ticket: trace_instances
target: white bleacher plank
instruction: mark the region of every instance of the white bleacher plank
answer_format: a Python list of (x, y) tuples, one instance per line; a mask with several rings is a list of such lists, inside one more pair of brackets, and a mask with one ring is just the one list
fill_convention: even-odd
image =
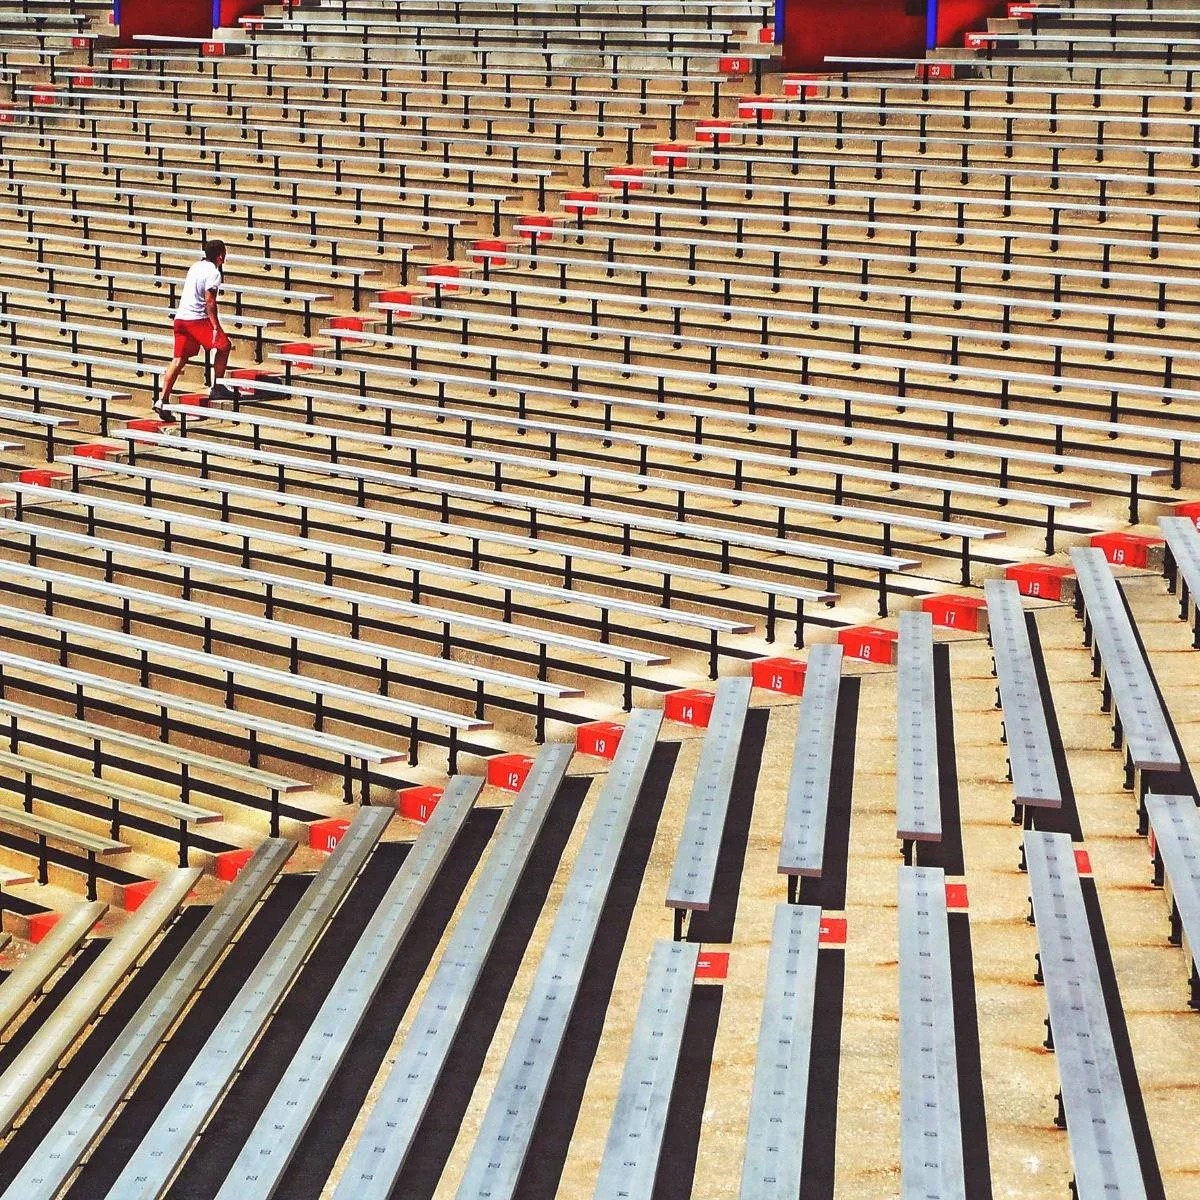
[(1113, 1200), (1145, 1200), (1146, 1194), (1111, 1031), (1070, 835), (1029, 830), (1024, 833), (1024, 850), (1046, 994), (1061, 1089), (1061, 1104), (1070, 1143), (1076, 1185), (1080, 1198), (1103, 1197)]
[(25, 1161), (5, 1192), (2, 1200), (54, 1200), (170, 1029), (291, 854), (295, 845), (284, 839), (265, 840), (208, 913), (162, 979), (149, 994), (52, 1127)]
[[(235, 778), (241, 786), (276, 793), (291, 793), (311, 790), (311, 784), (286, 776), (181, 747), (176, 747), (113, 727), (82, 720), (0, 698), (0, 718), (8, 717), (10, 721), (9, 738), (12, 720), (32, 722), (89, 739), (94, 744), (97, 739), (134, 750), (141, 754), (167, 758), (183, 766)], [(196, 783), (196, 775), (190, 775), (192, 782)], [(198, 790), (203, 790), (203, 784), (198, 784)]]
[(58, 921), (49, 932), (14, 968), (0, 986), (0, 1034), (4, 1034), (32, 998), (40, 992), (67, 956), (72, 954), (105, 914), (109, 906), (101, 902), (89, 902), (79, 906)]
[(365, 1016), (368, 1008), (410, 929), (467, 819), (484, 781), (480, 777), (455, 776), (448, 784), (437, 806), (374, 912), (260, 1116), (218, 1192), (218, 1200), (249, 1200), (273, 1195)]
[(1193, 612), (1193, 648), (1200, 648), (1200, 534), (1194, 521), (1186, 517), (1159, 517), (1159, 526), (1166, 543), (1167, 551), (1164, 569), (1172, 589), (1178, 593), (1181, 620), (1187, 620), (1190, 608)]
[(1101, 548), (1077, 547), (1070, 552), (1078, 584), (1077, 595), (1104, 680), (1111, 691), (1113, 705), (1130, 763), (1142, 771), (1179, 772), (1182, 768), (1169, 725), (1114, 576)]
[(1188, 958), (1190, 1007), (1200, 1008), (1200, 812), (1193, 797), (1186, 795), (1149, 795), (1145, 801), (1153, 838), (1156, 874), (1166, 893), (1171, 917), (1171, 940), (1181, 945)]
[(789, 876), (789, 899), (795, 899), (796, 877), (820, 877), (822, 870), (843, 650), (840, 645), (831, 643), (814, 646), (809, 656), (793, 753), (778, 865), (778, 872)]
[(22, 754), (15, 754), (0, 750), (0, 767), (9, 767), (20, 773), (61, 784), (103, 796), (116, 803), (136, 807), (165, 819), (190, 824), (205, 824), (222, 821), (220, 813), (151, 793), (139, 788), (122, 785), (71, 770)]
[(1021, 806), (1060, 808), (1062, 804), (1062, 794), (1045, 710), (1042, 702), (1030, 640), (1018, 586), (1014, 581), (993, 579), (984, 583), (988, 620), (1016, 805)]
[(794, 1200), (800, 1194), (806, 1121), (821, 909), (810, 905), (780, 904), (775, 910), (748, 1123), (746, 1152), (742, 1170), (739, 1200)]
[(0, 1129), (8, 1131), (27, 1104), (102, 1007), (111, 993), (131, 970), (157, 934), (184, 901), (202, 873), (196, 869), (176, 869), (160, 879), (147, 898), (114, 935), (57, 1008), (54, 1020), (43, 1025), (0, 1076)]
[(942, 835), (941, 805), (934, 676), (932, 616), (928, 612), (910, 610), (900, 613), (897, 682), (897, 837), (902, 841), (906, 863), (911, 861), (913, 841), (940, 842)]
[(652, 1200), (657, 1172), (700, 949), (698, 944), (659, 940), (651, 953), (643, 992), (594, 1191), (594, 1200)]
[(403, 1043), (387, 1074), (335, 1192), (335, 1200), (387, 1200), (404, 1165), (441, 1075), (464, 1015), (573, 754), (568, 744), (550, 744), (542, 749), (494, 839), (492, 847), (455, 926)]
[(178, 659), (197, 666), (236, 675), (242, 674), (275, 688), (282, 698), (290, 688), (327, 699), (334, 698), (380, 713), (398, 727), (406, 718), (415, 718), (454, 730), (480, 730), (492, 728), (491, 722), (392, 697), (385, 697), (360, 689), (278, 669), (260, 666), (247, 660), (203, 652), (153, 638), (123, 633), (84, 623), (0, 605), (0, 619), (16, 625), (28, 625), (74, 639), (105, 641), (108, 646), (123, 645), (132, 650)]
[(705, 911), (709, 909), (728, 807), (734, 782), (741, 738), (749, 706), (752, 683), (750, 677), (733, 677), (720, 680), (695, 776), (666, 894), (666, 905), (675, 911), (677, 930), (684, 911)]
[[(530, 1143), (582, 981), (584, 971), (661, 721), (661, 712), (654, 712), (627, 726), (570, 875), (536, 973), (463, 1174), (455, 1200), (514, 1200)], [(344, 1200), (359, 1196), (348, 1192)]]
[(966, 1200), (964, 1166), (944, 871), (940, 868), (899, 867), (900, 1073), (901, 1179), (903, 1200)]
[[(192, 700), (186, 697), (124, 682), (120, 680), (23, 656), (0, 651), (0, 676), (10, 686), (17, 686), (12, 675), (5, 676), (5, 670), (50, 677), (75, 689), (76, 693), (102, 692), (146, 703), (156, 715), (163, 708), (174, 709), (214, 725), (229, 724), (246, 731), (266, 735), (368, 762), (385, 763), (404, 757), (399, 752), (386, 750), (365, 741), (307, 729), (236, 710)], [(143, 715), (142, 720), (157, 721), (157, 716)]]
[(108, 1200), (149, 1200), (162, 1195), (236, 1071), (257, 1040), (311, 950), (352, 885), (391, 817), (391, 809), (362, 808), (330, 855), (169, 1098), (164, 1101), (154, 1121), (108, 1193)]

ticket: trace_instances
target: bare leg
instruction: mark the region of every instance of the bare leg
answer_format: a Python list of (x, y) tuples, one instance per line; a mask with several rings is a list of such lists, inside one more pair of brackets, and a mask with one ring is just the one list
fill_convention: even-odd
[(160, 405), (164, 405), (168, 402), (177, 379), (187, 362), (187, 358), (177, 357), (171, 363), (163, 378), (158, 403)]
[(213, 375), (214, 381), (220, 381), (225, 375), (231, 351), (231, 347), (227, 347), (216, 352), (213, 369)]

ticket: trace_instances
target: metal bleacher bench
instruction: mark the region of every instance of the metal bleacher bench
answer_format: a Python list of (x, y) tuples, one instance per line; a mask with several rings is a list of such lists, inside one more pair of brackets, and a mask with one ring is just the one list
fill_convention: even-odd
[(390, 664), (403, 664), (418, 675), (396, 675), (401, 683), (438, 674), (465, 681), (468, 686), (458, 694), (467, 699), (473, 691), (476, 715), (483, 718), (485, 703), (506, 706), (503, 697), (488, 693), (486, 684), (532, 695), (537, 703), (537, 739), (543, 741), (547, 699), (579, 696), (580, 690), (572, 686), (408, 650), (398, 646), (326, 632), (290, 622), (278, 616), (260, 617), (186, 598), (178, 600), (160, 593), (49, 569), (1, 561), (0, 578), (7, 576), (16, 591), (20, 580), (28, 581), (28, 594), (39, 592), (48, 600), (94, 613), (103, 609), (92, 597), (111, 597), (114, 602), (109, 611), (118, 612), (127, 631), (130, 623), (154, 623), (164, 614), (171, 614), (192, 633), (202, 636), (207, 647), (213, 641), (233, 641), (236, 635), (222, 634), (222, 624), (245, 631), (243, 636), (257, 651), (286, 659), (291, 673), (299, 673), (305, 660), (324, 661), (354, 671), (356, 657), (365, 657), (373, 663), (368, 670), (357, 669), (377, 684), (380, 694), (387, 697), (393, 676)]
[(994, 579), (985, 582), (989, 632), (997, 681), (997, 702), (1003, 712), (1004, 737), (1008, 747), (1009, 771), (1014, 791), (1014, 820), (1023, 820), (1027, 808), (1061, 808), (1063, 800), (1045, 709), (1042, 700), (1025, 613), (1017, 584), (1013, 581)]
[(843, 650), (840, 644), (824, 643), (813, 647), (809, 656), (800, 706), (778, 863), (778, 872), (786, 876), (789, 902), (795, 904), (800, 877), (818, 878), (822, 873)]
[[(463, 1173), (456, 1200), (514, 1200), (536, 1126), (579, 993), (600, 920), (658, 732), (661, 713), (656, 712), (627, 727), (587, 829), (506, 1056)], [(339, 1191), (335, 1200), (359, 1200), (363, 1193), (348, 1189)]]
[(901, 1165), (902, 1196), (907, 1200), (966, 1200), (955, 1029), (955, 1018), (946, 899), (945, 873), (941, 868), (899, 867), (900, 1077)]
[[(312, 730), (147, 687), (42, 660), (0, 651), (0, 696), (10, 688), (58, 698), (73, 705), (80, 719), (88, 707), (105, 708), (126, 717), (134, 715), (127, 702), (144, 704), (149, 711), (136, 713), (141, 720), (158, 727), (165, 744), (174, 730), (225, 741), (215, 732), (228, 725), (243, 733), (236, 743), (246, 748), (252, 768), (257, 766), (261, 755), (278, 755), (306, 762), (327, 761), (330, 756), (344, 760), (344, 796), (348, 803), (352, 799), (356, 768), (360, 774), (366, 799), (371, 766), (403, 760), (405, 754), (363, 740)], [(97, 701), (99, 696), (120, 696), (120, 705)], [(289, 744), (306, 747), (305, 753), (291, 753)]]
[[(661, 545), (664, 536), (715, 544), (721, 549), (704, 551), (702, 556), (728, 565), (733, 548), (761, 556), (784, 555), (826, 565), (820, 574), (831, 591), (838, 567), (860, 571), (875, 579), (882, 607), (886, 607), (889, 574), (917, 567), (920, 560), (848, 548), (835, 542), (819, 543), (744, 529), (743, 525), (715, 525), (703, 519), (709, 504), (697, 505), (701, 518), (686, 510), (667, 517), (602, 502), (591, 502), (585, 471), (567, 464), (533, 462), (521, 455), (472, 447), (457, 451), (463, 457), (492, 464), (488, 486), (321, 459), (216, 440), (133, 430), (122, 433), (130, 447), (130, 464), (110, 460), (102, 465), (107, 472), (136, 474), (135, 455), (149, 446), (176, 449), (200, 455), (202, 471), (213, 458), (246, 462), (268, 468), (271, 481), (287, 480), (289, 472), (349, 481), (359, 501), (357, 516), (362, 519), (368, 487), (395, 488), (437, 497), (443, 514), (448, 514), (450, 500), (511, 508), (527, 517), (532, 532), (550, 520), (584, 521), (621, 530), (622, 544), (631, 544), (635, 531)], [(536, 494), (502, 490), (495, 480), (504, 464), (512, 471), (536, 467), (557, 472), (569, 470), (585, 476), (579, 501), (560, 500)], [(322, 501), (285, 490), (277, 484), (276, 502), (321, 507)], [(702, 486), (664, 480), (662, 486), (682, 497)], [(64, 456), (57, 460), (74, 468), (96, 470), (97, 461)], [(429, 453), (446, 453), (446, 445), (425, 443)], [(213, 486), (209, 479), (191, 482), (196, 487)]]
[(106, 913), (108, 905), (97, 901), (78, 905), (58, 921), (49, 932), (13, 969), (0, 985), (0, 1035), (6, 1034), (13, 1023), (33, 998), (43, 992), (50, 979), (66, 958), (74, 952)]
[(140, 906), (118, 929), (56, 1008), (53, 1019), (42, 1025), (0, 1075), (0, 1129), (7, 1133), (27, 1104), (104, 1005), (110, 995), (134, 967), (160, 931), (182, 905), (202, 873), (197, 869), (175, 869), (161, 879)]
[(1100, 548), (1076, 547), (1070, 552), (1077, 579), (1076, 614), (1084, 619), (1084, 644), (1092, 648), (1092, 671), (1102, 682), (1102, 710), (1114, 712), (1114, 748), (1124, 747), (1126, 766), (1126, 785), (1133, 788), (1137, 772), (1142, 776), (1139, 791), (1139, 832), (1146, 833), (1146, 822), (1143, 798), (1149, 787), (1149, 774), (1180, 772), (1183, 768), (1168, 721), (1113, 572)]
[(48, 842), (52, 841), (62, 843), (72, 851), (82, 853), (86, 860), (85, 872), (87, 887), (86, 895), (89, 900), (96, 900), (96, 872), (98, 855), (106, 857), (129, 852), (130, 846), (110, 838), (93, 834), (69, 824), (41, 816), (5, 805), (0, 805), (0, 827), (6, 826), (36, 837), (39, 873), (38, 882), (45, 885), (49, 880)]
[[(110, 726), (83, 720), (0, 698), (0, 722), (7, 721), (6, 728), (0, 727), (0, 738), (6, 737), (11, 751), (15, 753), (22, 744), (37, 745), (75, 757), (90, 764), (95, 779), (101, 779), (106, 766), (176, 783), (180, 790), (182, 802), (187, 803), (194, 792), (257, 807), (264, 805), (250, 801), (246, 792), (264, 793), (271, 815), (271, 837), (279, 836), (280, 795), (311, 790), (312, 785), (283, 775), (248, 766), (199, 751), (171, 745)], [(120, 747), (153, 758), (166, 758), (176, 769), (152, 767), (129, 755), (115, 755), (109, 747)], [(36, 732), (40, 726), (89, 743), (86, 749), (71, 741)]]
[(271, 839), (264, 841), (209, 911), (165, 974), (160, 979), (33, 1152), (28, 1156), (5, 1192), (2, 1200), (53, 1200), (69, 1178), (214, 965), (295, 849), (291, 841)]
[(935, 700), (932, 615), (926, 612), (910, 610), (900, 613), (897, 665), (897, 834), (906, 864), (911, 864), (915, 842), (941, 842), (942, 831), (937, 719)]
[[(387, 1072), (335, 1193), (338, 1200), (388, 1200), (411, 1150), (495, 941), (570, 763), (572, 752), (568, 744), (556, 743), (543, 747), (493, 839), (492, 845), (399, 1051)], [(233, 1190), (240, 1200), (249, 1200), (254, 1191)], [(632, 716), (626, 733), (638, 724), (637, 712)], [(236, 1171), (226, 1181), (230, 1189), (238, 1178)]]
[(685, 914), (696, 911), (708, 911), (716, 878), (718, 860), (728, 807), (735, 782), (737, 761), (742, 733), (749, 707), (751, 684), (749, 676), (720, 679), (708, 728), (705, 735), (666, 895), (666, 905), (674, 911), (674, 933), (676, 940), (682, 939)]
[(651, 952), (643, 991), (593, 1195), (594, 1200), (650, 1200), (655, 1193), (655, 1184), (700, 950), (699, 944), (659, 940)]
[(219, 1200), (268, 1200), (282, 1177), (360, 1027), (388, 969), (420, 915), (421, 907), (463, 828), (484, 782), (482, 778), (457, 776), (450, 780), (442, 797), (355, 944), (342, 969), (253, 1128), (245, 1137), (241, 1151), (216, 1195)]
[(776, 905), (750, 1105), (739, 1200), (794, 1200), (800, 1193), (803, 1162), (821, 914), (818, 906), (784, 904)]
[[(352, 630), (380, 626), (363, 615), (363, 608), (376, 608), (401, 617), (447, 621), (455, 614), (418, 605), (417, 596), (445, 596), (447, 591), (428, 584), (429, 576), (443, 576), (460, 584), (476, 584), (508, 593), (504, 601), (489, 606), (513, 615), (515, 595), (525, 594), (558, 603), (595, 605), (603, 612), (597, 623), (606, 634), (628, 631), (612, 624), (607, 613), (628, 613), (659, 623), (695, 627), (709, 634), (710, 670), (722, 648), (717, 640), (722, 633), (747, 633), (754, 627), (742, 622), (664, 609), (572, 588), (555, 587), (505, 575), (454, 567), (432, 560), (274, 533), (268, 530), (182, 515), (171, 524), (277, 543), (292, 550), (326, 556), (325, 577), (333, 577), (335, 558), (342, 573), (354, 577), (347, 564), (366, 564), (374, 581), (386, 582), (378, 568), (394, 568), (409, 572), (411, 582), (393, 581), (415, 598), (408, 600), (262, 570), (213, 559), (187, 555), (36, 524), (26, 514), (22, 522), (0, 517), (0, 532), (23, 532), (31, 539), (27, 551), (31, 564), (56, 557), (46, 542), (89, 548), (104, 555), (105, 572), (110, 578), (121, 559), (172, 567), (180, 571), (178, 585), (186, 597), (202, 591), (230, 595), (232, 581), (240, 580), (263, 587), (263, 608), (268, 612), (291, 608), (282, 594), (291, 591), (310, 596), (326, 612), (332, 603), (347, 605)], [(586, 646), (580, 638), (539, 641), (543, 632), (504, 622), (514, 636), (527, 636), (544, 645)], [(593, 653), (605, 653), (603, 638)], [(314, 572), (321, 569), (320, 562), (309, 563)], [(559, 685), (548, 685), (547, 696)]]
[[(0, 751), (0, 790), (24, 796), (27, 803), (38, 802), (72, 808), (70, 790), (90, 793), (109, 802), (112, 839), (118, 838), (124, 821), (123, 806), (138, 809), (164, 821), (175, 823), (174, 833), (160, 824), (155, 831), (159, 837), (174, 836), (178, 842), (180, 867), (188, 866), (189, 850), (188, 835), (190, 826), (218, 822), (223, 819), (220, 813), (195, 806), (191, 803), (156, 795), (142, 789), (108, 781), (19, 753)], [(39, 788), (35, 780), (61, 785), (70, 791), (61, 793)], [(4, 768), (15, 773), (17, 780), (9, 780)], [(17, 781), (23, 777), (24, 787)]]
[(1146, 1193), (1112, 1035), (1090, 927), (1070, 835), (1029, 830), (1024, 833), (1024, 855), (1028, 867), (1032, 916), (1037, 928), (1041, 980), (1045, 983), (1048, 1008), (1049, 1045), (1055, 1050), (1060, 1086), (1057, 1125), (1066, 1127), (1070, 1143), (1075, 1192), (1079, 1198), (1103, 1197), (1113, 1200), (1145, 1200)]
[(393, 814), (390, 808), (360, 808), (351, 824), (304, 893), (172, 1093), (161, 1100), (155, 1120), (126, 1159), (125, 1166), (108, 1194), (108, 1200), (122, 1200), (160, 1195), (185, 1158), (196, 1136), (229, 1085), (232, 1077), (274, 1013), (309, 954), (353, 884)]
[[(854, 520), (883, 527), (877, 537), (889, 554), (895, 529), (962, 538), (962, 558), (969, 576), (971, 541), (1001, 537), (1003, 530), (979, 523), (923, 517), (906, 510), (822, 502), (803, 494), (782, 495), (752, 490), (744, 485), (743, 466), (761, 465), (792, 473), (814, 468), (828, 471), (829, 465), (779, 453), (763, 453), (612, 429), (610, 424), (555, 421), (376, 398), (371, 402), (391, 412), (409, 410), (463, 422), (464, 453), (500, 468), (553, 469), (557, 476), (577, 476), (585, 497), (597, 483), (640, 488), (648, 486), (676, 493), (676, 513), (692, 511), (722, 500), (776, 509), (774, 530), (779, 537), (797, 528), (788, 524), (790, 514), (814, 514)], [(431, 454), (446, 453), (446, 444), (389, 432), (379, 433), (323, 423), (310, 399), (305, 421), (202, 406), (199, 419), (216, 417), (220, 422), (249, 429), (255, 443), (290, 445), (287, 434), (328, 441), (333, 458), (339, 443)], [(651, 474), (651, 451), (702, 456), (728, 465), (720, 486), (702, 482), (684, 482)], [(502, 450), (492, 453), (476, 446), (473, 431), (490, 424), (546, 439), (539, 458), (532, 447), (527, 454), (515, 455)], [(560, 443), (574, 439), (625, 449), (639, 456), (619, 470), (600, 465), (603, 460), (575, 462), (559, 456)], [(683, 412), (702, 421), (694, 406), (612, 398), (605, 398), (605, 408), (629, 408), (658, 414)], [(179, 417), (181, 433), (198, 418), (195, 406), (178, 405), (169, 409)], [(792, 420), (787, 424), (794, 443), (801, 431), (827, 433), (830, 427)], [(347, 451), (346, 455), (370, 462), (387, 461), (381, 454), (364, 449)], [(361, 404), (357, 397), (342, 395), (343, 404)], [(761, 427), (776, 425), (769, 417), (755, 422)], [(268, 435), (278, 430), (278, 441)]]
[(1170, 591), (1178, 595), (1180, 619), (1186, 620), (1191, 610), (1193, 626), (1193, 647), (1200, 650), (1200, 534), (1194, 521), (1185, 517), (1159, 517), (1159, 525), (1166, 543), (1164, 570)]
[(1170, 942), (1184, 948), (1188, 966), (1189, 1006), (1200, 1010), (1200, 811), (1191, 795), (1148, 795), (1146, 804), (1154, 848), (1154, 882), (1165, 889), (1170, 916)]

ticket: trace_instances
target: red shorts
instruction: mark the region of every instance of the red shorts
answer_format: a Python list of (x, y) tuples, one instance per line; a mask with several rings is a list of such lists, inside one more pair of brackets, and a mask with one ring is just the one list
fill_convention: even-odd
[(185, 320), (175, 319), (173, 326), (175, 340), (174, 347), (174, 358), (190, 359), (201, 349), (221, 351), (231, 348), (230, 339), (222, 332), (218, 333), (206, 318), (198, 320)]

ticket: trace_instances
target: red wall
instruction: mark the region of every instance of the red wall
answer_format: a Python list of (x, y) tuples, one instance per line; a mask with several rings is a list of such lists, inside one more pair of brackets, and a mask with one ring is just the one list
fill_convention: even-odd
[(927, 0), (785, 0), (785, 42), (784, 67), (791, 70), (825, 71), (831, 69), (824, 64), (825, 55), (900, 56), (923, 57), (926, 38)]
[[(791, 70), (820, 72), (832, 70), (824, 61), (826, 55), (924, 58), (928, 32), (928, 0), (784, 0), (784, 68)], [(988, 16), (1003, 15), (1004, 5), (998, 0), (937, 0), (936, 46), (962, 46), (964, 32), (985, 29)]]
[(209, 38), (212, 33), (213, 0), (170, 0), (169, 4), (160, 0), (120, 0), (120, 37), (123, 44), (130, 44), (134, 35), (159, 35)]
[(220, 10), (220, 23), (222, 27), (236, 26), (240, 17), (251, 15), (261, 15), (264, 7), (263, 0), (219, 0)]
[(989, 0), (938, 0), (938, 12), (936, 45), (940, 47), (962, 47), (965, 32), (986, 30), (987, 17), (1003, 16), (1004, 6)]

